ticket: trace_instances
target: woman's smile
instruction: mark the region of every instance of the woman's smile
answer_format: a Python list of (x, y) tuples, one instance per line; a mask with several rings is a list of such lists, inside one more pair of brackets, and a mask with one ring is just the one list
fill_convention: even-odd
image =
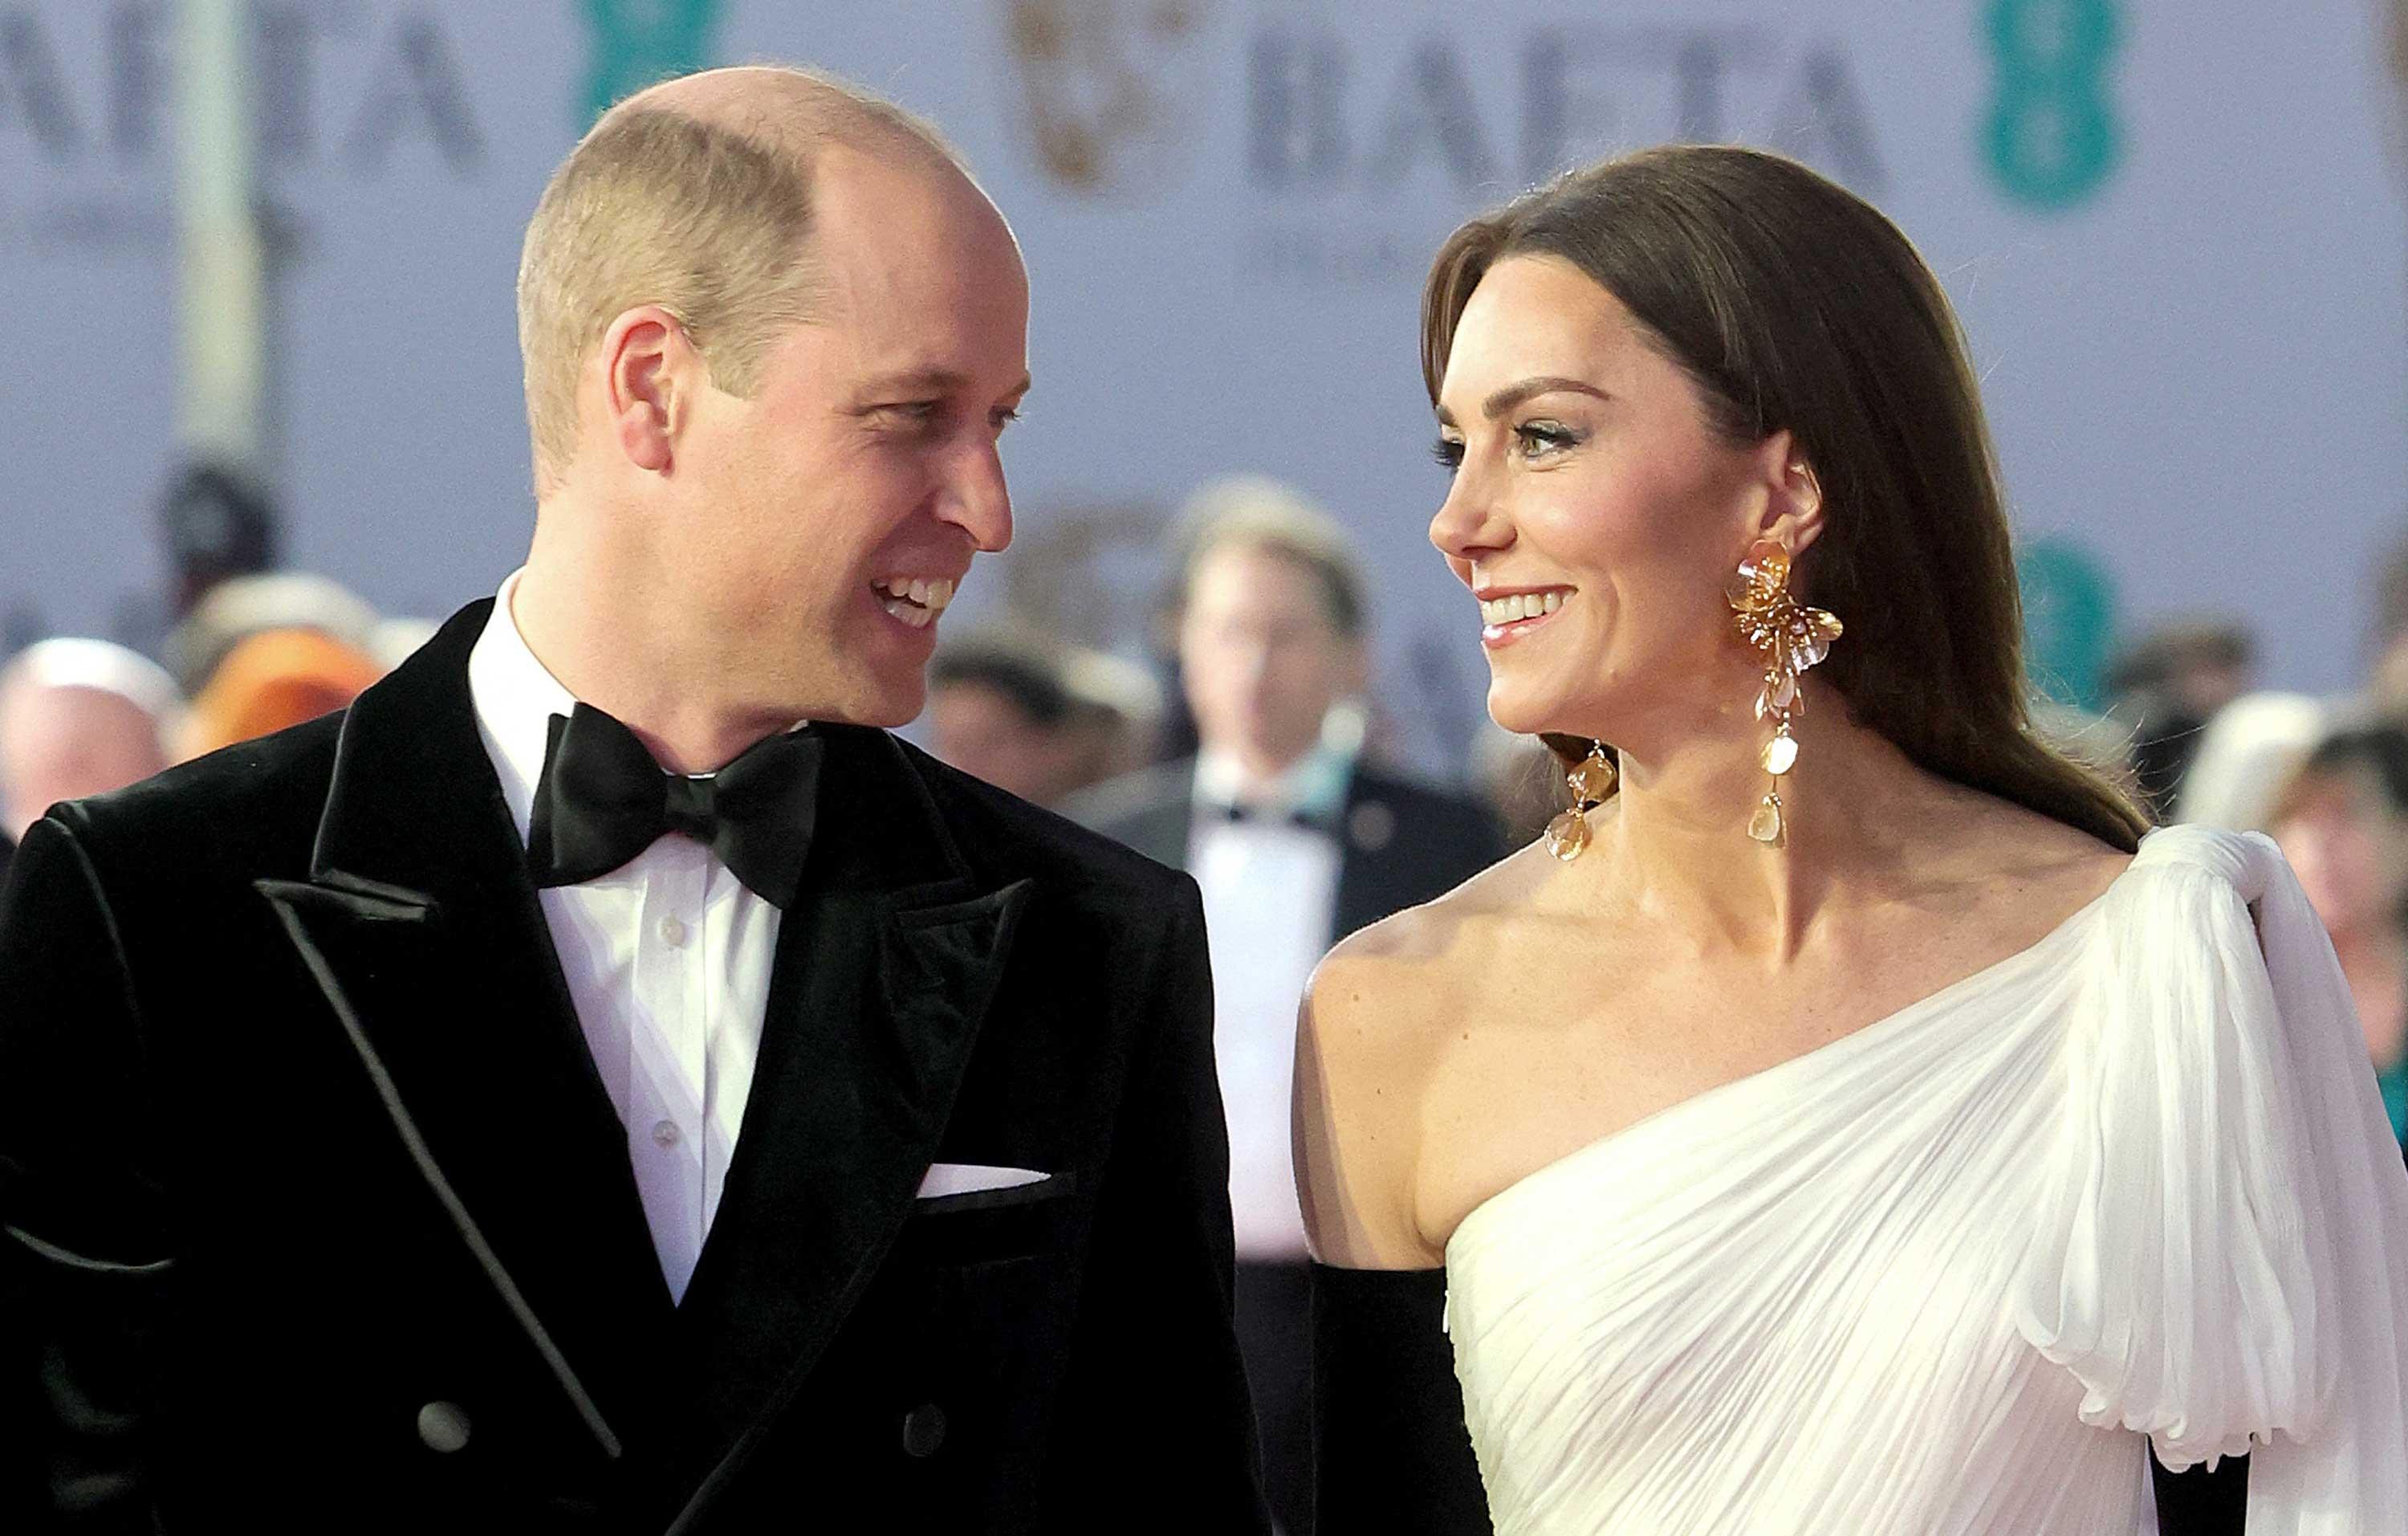
[(1567, 586), (1524, 589), (1483, 589), (1477, 594), (1483, 624), (1482, 640), (1484, 647), (1492, 649), (1518, 640), (1555, 616), (1576, 594), (1577, 589)]

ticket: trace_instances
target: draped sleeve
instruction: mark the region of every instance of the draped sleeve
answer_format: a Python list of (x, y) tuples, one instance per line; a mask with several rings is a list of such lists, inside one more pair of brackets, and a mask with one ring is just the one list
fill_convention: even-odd
[(2298, 883), (2268, 838), (2185, 826), (2152, 833), (2130, 870), (2107, 893), (2066, 1047), (2068, 1104), (2014, 1304), (2020, 1331), (2083, 1386), (2082, 1419), (2148, 1433), (2172, 1469), (2250, 1452), (2251, 1536), (2321, 1536), (2408, 1529), (2408, 1184), (2334, 953)]

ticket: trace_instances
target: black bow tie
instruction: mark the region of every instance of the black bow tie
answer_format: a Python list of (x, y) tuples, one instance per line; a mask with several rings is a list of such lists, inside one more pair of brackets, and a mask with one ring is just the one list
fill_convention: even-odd
[(552, 716), (546, 757), (532, 807), (527, 853), (538, 887), (574, 884), (602, 876), (628, 863), (666, 832), (680, 832), (709, 847), (743, 885), (781, 911), (794, 900), (812, 833), (824, 742), (816, 733), (797, 729), (755, 743), (715, 774), (698, 779), (663, 771), (632, 730), (601, 710), (579, 703), (568, 717)]
[(1288, 825), (1310, 830), (1324, 830), (1322, 820), (1299, 807), (1275, 811), (1240, 801), (1231, 801), (1223, 805), (1221, 811), (1224, 820), (1233, 824), (1251, 823), (1258, 825)]

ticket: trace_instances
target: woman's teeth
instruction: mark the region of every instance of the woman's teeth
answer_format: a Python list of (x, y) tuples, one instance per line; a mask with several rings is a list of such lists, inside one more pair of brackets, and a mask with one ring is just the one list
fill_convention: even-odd
[(1497, 628), (1525, 619), (1539, 617), (1557, 611), (1569, 595), (1569, 589), (1553, 589), (1541, 593), (1524, 593), (1481, 601), (1480, 607), (1484, 624)]
[(952, 602), (956, 583), (951, 579), (931, 579), (896, 576), (873, 581), (873, 589), (884, 599), (882, 605), (889, 614), (914, 627), (926, 627)]

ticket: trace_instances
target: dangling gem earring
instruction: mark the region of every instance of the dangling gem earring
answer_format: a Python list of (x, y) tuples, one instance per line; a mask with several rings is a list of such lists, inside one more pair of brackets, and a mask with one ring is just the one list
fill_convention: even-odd
[(1805, 671), (1823, 661), (1844, 627), (1830, 612), (1799, 604), (1786, 590), (1792, 557), (1782, 543), (1769, 539), (1754, 542), (1727, 590), (1739, 633), (1765, 660), (1764, 682), (1755, 704), (1756, 718), (1771, 720), (1775, 727), (1759, 758), (1773, 782), (1748, 822), (1747, 832), (1756, 841), (1774, 847), (1785, 844), (1785, 812), (1779, 788), (1798, 759), (1799, 744), (1792, 733), (1793, 716), (1802, 713), (1803, 698), (1798, 681)]
[(1584, 813), (1612, 795), (1618, 772), (1612, 760), (1606, 755), (1603, 744), (1593, 742), (1590, 754), (1566, 772), (1566, 782), (1573, 802), (1571, 808), (1556, 815), (1545, 829), (1544, 838), (1549, 852), (1559, 860), (1568, 863), (1577, 858), (1591, 841), (1591, 831)]

